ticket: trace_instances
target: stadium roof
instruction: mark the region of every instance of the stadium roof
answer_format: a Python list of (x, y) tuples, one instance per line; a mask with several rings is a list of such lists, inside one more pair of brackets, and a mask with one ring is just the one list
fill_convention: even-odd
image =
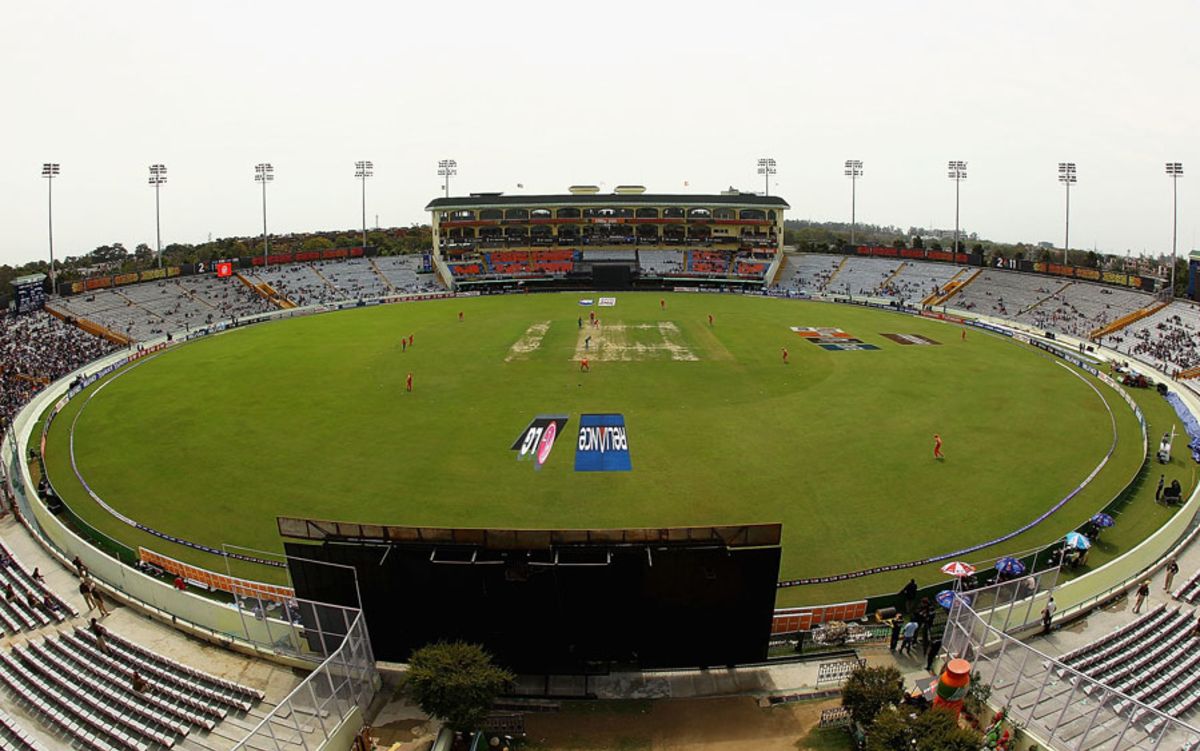
[(431, 200), (426, 207), (427, 211), (457, 208), (474, 208), (500, 206), (559, 205), (569, 206), (584, 205), (612, 205), (616, 206), (677, 204), (694, 206), (701, 205), (718, 205), (747, 206), (789, 209), (788, 203), (781, 197), (747, 193), (727, 194), (569, 194), (534, 195), (505, 195), (492, 193), (460, 197), (438, 198)]

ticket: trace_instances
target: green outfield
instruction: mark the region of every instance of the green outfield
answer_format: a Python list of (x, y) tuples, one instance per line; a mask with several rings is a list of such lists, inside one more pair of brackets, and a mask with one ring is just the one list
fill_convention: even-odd
[[(575, 528), (784, 523), (782, 578), (821, 576), (933, 555), (1000, 536), (1025, 524), (1073, 489), (1101, 461), (1113, 438), (1109, 404), (1120, 436), (1116, 454), (1090, 487), (1037, 529), (972, 557), (975, 561), (1054, 540), (1104, 506), (1141, 467), (1140, 438), (1132, 413), (1112, 390), (1021, 344), (972, 329), (964, 341), (955, 325), (876, 310), (812, 302), (700, 294), (620, 293), (613, 308), (580, 307), (581, 293), (485, 297), (375, 307), (269, 323), (189, 343), (131, 367), (89, 401), (77, 397), (56, 420), (47, 447), (48, 470), (57, 490), (80, 515), (109, 535), (214, 569), (225, 568), (217, 559), (129, 528), (92, 502), (74, 477), (68, 448), (72, 424), (78, 469), (96, 492), (125, 514), (164, 532), (216, 547), (226, 544), (279, 552), (275, 515), (429, 526)], [(575, 472), (575, 436), (582, 413), (624, 414), (632, 472)], [(834, 601), (897, 589), (913, 571), (781, 591), (780, 605)], [(540, 471), (509, 449), (532, 418), (540, 413), (570, 416), (563, 435)], [(837, 327), (878, 351), (828, 351), (803, 339), (789, 327)], [(1155, 428), (1171, 419), (1157, 396), (1141, 398)], [(922, 335), (938, 344), (900, 344), (884, 334)], [(943, 435), (946, 461), (932, 460), (933, 433)], [(265, 579), (264, 570), (244, 566), (240, 572)], [(591, 372), (580, 373), (579, 356), (590, 358)], [(590, 310), (602, 318), (599, 328), (587, 325)]]

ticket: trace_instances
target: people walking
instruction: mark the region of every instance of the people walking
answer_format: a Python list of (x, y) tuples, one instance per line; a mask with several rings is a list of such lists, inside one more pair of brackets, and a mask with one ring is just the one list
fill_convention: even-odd
[(1150, 593), (1150, 580), (1144, 580), (1139, 586), (1136, 592), (1136, 601), (1133, 610), (1133, 614), (1138, 614)]
[(907, 621), (903, 629), (902, 636), (903, 640), (899, 651), (905, 653), (911, 656), (912, 652), (912, 648), (915, 641), (919, 625), (915, 619)]
[(890, 637), (889, 651), (894, 652), (896, 651), (903, 625), (903, 614), (896, 614), (890, 621), (891, 628)]
[(1179, 571), (1179, 567), (1176, 558), (1171, 558), (1166, 567), (1166, 576), (1164, 586), (1164, 591), (1170, 591), (1172, 582), (1174, 577)]
[(1041, 612), (1041, 617), (1043, 628), (1042, 633), (1046, 634), (1050, 633), (1052, 626), (1052, 619), (1056, 609), (1056, 604), (1052, 594), (1050, 595), (1045, 606)]

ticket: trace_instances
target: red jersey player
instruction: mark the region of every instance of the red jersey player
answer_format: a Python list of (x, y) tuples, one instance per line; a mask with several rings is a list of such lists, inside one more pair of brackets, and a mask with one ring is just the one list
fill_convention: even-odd
[(941, 450), (942, 444), (942, 440), (939, 434), (934, 434), (934, 442), (933, 457), (936, 459), (945, 459), (944, 455)]
[(590, 372), (590, 363), (588, 358), (582, 358), (580, 361), (580, 372)]
[(708, 314), (707, 319), (708, 317), (708, 323), (710, 327), (712, 327), (714, 322), (713, 316), (712, 314)]
[(789, 353), (787, 348), (783, 348), (781, 349), (783, 364), (789, 364)]
[(406, 377), (406, 391), (410, 393), (413, 389), (413, 373), (409, 372)]
[(463, 315), (464, 317), (463, 311), (459, 311), (458, 314), (458, 319), (460, 323), (463, 322)]
[(965, 341), (966, 337), (966, 333), (967, 333), (965, 328), (961, 329), (961, 341)]
[(665, 310), (665, 299), (660, 299), (660, 310)]
[(413, 345), (414, 339), (414, 335), (410, 334), (408, 338), (408, 345), (411, 347)]

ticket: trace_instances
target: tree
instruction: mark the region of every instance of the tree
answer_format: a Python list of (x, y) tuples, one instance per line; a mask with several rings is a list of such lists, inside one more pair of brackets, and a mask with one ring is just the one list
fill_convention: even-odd
[(306, 251), (314, 251), (335, 248), (334, 243), (330, 240), (324, 237), (318, 236), (314, 236), (305, 240), (301, 245), (301, 250)]
[(405, 692), (427, 714), (441, 719), (454, 730), (469, 731), (478, 729), (495, 698), (511, 687), (515, 678), (510, 672), (494, 665), (490, 655), (477, 644), (437, 642), (414, 651), (409, 661)]
[(903, 697), (901, 673), (894, 667), (872, 667), (862, 666), (855, 669), (842, 690), (842, 706), (848, 709), (855, 720), (865, 727), (869, 726), (883, 708), (900, 702)]
[(923, 240), (919, 234), (915, 234), (912, 236), (911, 247), (915, 249), (923, 249), (924, 247)]
[(906, 708), (902, 709), (890, 708), (880, 713), (868, 730), (866, 747), (867, 751), (977, 751), (982, 745), (982, 736), (978, 732), (960, 726), (955, 714), (945, 709), (935, 708), (919, 713), (912, 713)]
[(899, 249), (906, 249), (905, 239), (899, 237), (894, 240), (892, 244), (894, 248)]

